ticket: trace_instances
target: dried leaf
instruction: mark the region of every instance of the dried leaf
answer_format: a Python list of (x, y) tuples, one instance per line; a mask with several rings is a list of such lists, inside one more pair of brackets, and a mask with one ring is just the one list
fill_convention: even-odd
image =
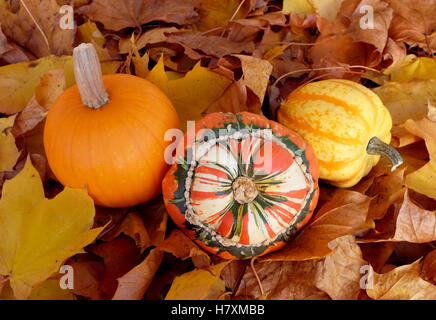
[(149, 286), (161, 263), (163, 256), (163, 252), (156, 248), (151, 250), (147, 257), (139, 264), (127, 273), (117, 279), (118, 281), (118, 286), (112, 300), (141, 300)]
[(289, 241), (285, 247), (279, 251), (268, 255), (260, 259), (268, 261), (300, 261), (325, 257), (333, 252), (328, 246), (328, 242), (345, 235), (352, 235), (359, 231), (367, 229), (369, 225), (367, 221), (368, 211), (371, 198), (357, 192), (344, 190), (340, 190), (333, 195), (331, 199), (320, 208), (305, 228), (301, 230), (293, 240)]
[(11, 132), (11, 129), (14, 124), (16, 114), (7, 118), (0, 118), (0, 172), (5, 171), (12, 171), (17, 161), (20, 154), (16, 146), (14, 137)]
[(334, 300), (356, 300), (360, 292), (361, 267), (366, 264), (362, 257), (362, 253), (353, 236), (347, 235), (336, 239), (330, 242), (328, 247), (335, 251), (326, 257), (317, 265), (317, 269), (315, 279), (317, 287), (328, 294)]
[(381, 99), (390, 112), (392, 117), (393, 125), (400, 125), (408, 119), (412, 119), (416, 120), (420, 119), (426, 115), (428, 110), (427, 106), (429, 101), (433, 104), (436, 104), (436, 80), (415, 80), (405, 83), (389, 82), (379, 87), (374, 89), (374, 91)]
[(19, 11), (16, 13), (11, 12), (5, 0), (0, 0), (0, 19), (2, 22), (2, 27), (5, 34), (11, 39), (21, 46), (26, 48), (38, 57), (43, 57), (51, 54), (60, 55), (71, 55), (74, 37), (74, 30), (61, 27), (60, 20), (61, 18), (60, 7), (55, 0), (32, 0), (20, 1)]
[(420, 260), (418, 260), (411, 264), (398, 267), (389, 272), (382, 274), (377, 274), (371, 267), (369, 274), (366, 292), (370, 298), (378, 300), (423, 300), (436, 299), (436, 286), (422, 279), (419, 274)]
[(436, 123), (425, 118), (419, 121), (407, 120), (404, 125), (404, 126), (408, 131), (424, 139), (430, 156), (430, 160), (426, 165), (406, 176), (405, 185), (414, 190), (434, 199), (436, 199), (436, 190), (434, 186), (434, 181), (436, 178)]
[(168, 0), (148, 0), (140, 2), (133, 0), (95, 0), (89, 5), (81, 8), (77, 11), (86, 15), (91, 19), (102, 23), (106, 29), (118, 31), (128, 27), (136, 27), (152, 21), (164, 21), (170, 23), (174, 23), (182, 25), (195, 23), (198, 19), (198, 14), (194, 9), (200, 7), (200, 0), (188, 0), (184, 1)]
[(206, 68), (202, 67), (198, 64), (182, 78), (174, 80), (170, 80), (164, 70), (163, 59), (161, 58), (158, 63), (151, 71), (147, 79), (159, 87), (169, 98), (173, 104), (180, 118), (183, 130), (186, 130), (187, 121), (198, 120), (202, 118), (202, 112), (206, 110), (208, 106), (219, 98), (227, 87), (231, 84), (231, 80)]
[(175, 256), (184, 260), (188, 258), (191, 258), (196, 268), (203, 269), (209, 269), (210, 265), (210, 257), (195, 244), (184, 234), (180, 230), (175, 230), (157, 247), (161, 250), (172, 254)]

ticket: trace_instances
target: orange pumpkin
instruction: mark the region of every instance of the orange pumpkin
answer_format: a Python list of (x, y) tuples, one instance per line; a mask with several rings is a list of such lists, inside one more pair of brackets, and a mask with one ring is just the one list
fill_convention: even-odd
[(318, 182), (319, 170), (317, 160), (311, 146), (293, 131), (260, 115), (244, 112), (238, 114), (212, 113), (190, 127), (184, 139), (179, 146), (183, 147), (183, 158), (177, 159), (163, 180), (163, 194), (167, 211), (177, 226), (205, 250), (227, 259), (243, 259), (261, 255), (280, 249), (294, 234), (308, 222), (317, 203), (319, 193)]
[(163, 141), (166, 130), (173, 128), (180, 128), (180, 122), (176, 112), (170, 101), (160, 89), (145, 79), (125, 74), (101, 75), (100, 65), (94, 47), (83, 44), (74, 49), (74, 65), (77, 84), (67, 89), (55, 102), (48, 113), (44, 131), (44, 145), (49, 165), (56, 177), (63, 185), (75, 188), (86, 188), (97, 204), (109, 207), (126, 207), (145, 202), (159, 195), (161, 191), (161, 182), (169, 166), (164, 159), (164, 152), (169, 142)]

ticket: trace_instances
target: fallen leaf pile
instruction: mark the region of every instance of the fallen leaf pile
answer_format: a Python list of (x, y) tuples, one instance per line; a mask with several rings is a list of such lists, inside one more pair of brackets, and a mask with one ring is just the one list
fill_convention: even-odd
[[(436, 299), (436, 0), (164, 0), (0, 0), (0, 299), (403, 299)], [(113, 209), (96, 206), (85, 190), (65, 188), (58, 182), (48, 166), (42, 141), (45, 118), (54, 100), (75, 82), (71, 57), (73, 48), (83, 42), (92, 43), (97, 51), (104, 74), (127, 73), (143, 77), (158, 86), (173, 102), (185, 130), (187, 121), (199, 120), (206, 114), (217, 111), (259, 113), (275, 121), (278, 108), (292, 91), (308, 82), (331, 78), (342, 78), (362, 83), (378, 94), (393, 117), (392, 144), (402, 155), (404, 164), (394, 172), (384, 159), (356, 186), (344, 190), (321, 183), (319, 204), (310, 222), (281, 250), (253, 260), (228, 261), (206, 253), (177, 228), (168, 217), (161, 197), (136, 207)], [(64, 16), (60, 9), (65, 5), (74, 6), (74, 24), (72, 29), (62, 28), (60, 23)], [(66, 288), (58, 287), (64, 276), (61, 266), (72, 266), (75, 282)], [(361, 27), (365, 21), (368, 7), (373, 8), (372, 28)]]

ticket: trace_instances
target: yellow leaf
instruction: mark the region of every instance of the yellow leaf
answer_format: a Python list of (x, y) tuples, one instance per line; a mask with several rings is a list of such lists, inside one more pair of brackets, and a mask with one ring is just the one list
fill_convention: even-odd
[(409, 55), (405, 58), (404, 62), (391, 68), (387, 68), (383, 73), (391, 76), (391, 80), (397, 82), (407, 82), (416, 79), (427, 80), (432, 79), (436, 80), (436, 62), (433, 58), (425, 57), (418, 58), (413, 55)]
[(315, 13), (315, 9), (314, 8), (309, 1), (310, 0), (284, 0), (283, 3), (283, 12), (286, 13), (294, 12), (299, 14), (302, 17), (306, 15), (306, 14), (310, 14)]
[(432, 300), (436, 299), (436, 286), (431, 283), (424, 280), (420, 277), (420, 259), (411, 264), (398, 267), (389, 272), (381, 274), (375, 273), (371, 266), (370, 268), (366, 292), (370, 298), (378, 300)]
[(77, 27), (77, 35), (76, 35), (78, 44), (79, 43), (83, 43), (81, 42), (88, 43), (94, 41), (95, 44), (101, 47), (105, 45), (106, 41), (105, 37), (103, 35), (100, 31), (97, 26), (94, 22), (89, 21)]
[(342, 3), (345, 0), (310, 0), (316, 12), (317, 13), (322, 17), (330, 21), (334, 21), (338, 13)]
[[(0, 67), (0, 113), (12, 114), (23, 110), (33, 95), (42, 75), (53, 69), (70, 68), (70, 72), (66, 73), (70, 77), (74, 78), (72, 68), (72, 60), (71, 56), (58, 57), (51, 55), (35, 61), (25, 62)], [(67, 83), (74, 83), (73, 79), (69, 78)]]
[(26, 299), (33, 288), (58, 271), (64, 260), (80, 251), (84, 247), (93, 242), (103, 228), (90, 229), (93, 224), (95, 210), (93, 202), (85, 190), (66, 188), (54, 198), (49, 200), (45, 198), (43, 186), (38, 173), (32, 165), (28, 158), (25, 166), (15, 178), (4, 183), (0, 205), (0, 275), (8, 277), (16, 299)]
[[(45, 281), (32, 291), (26, 300), (73, 300), (74, 296), (69, 289), (62, 289), (60, 286), (59, 280), (51, 279)], [(16, 299), (13, 293), (12, 288), (7, 284), (0, 294), (0, 300), (14, 300)]]
[(381, 99), (390, 112), (391, 114), (394, 125), (398, 125), (404, 122), (408, 119), (418, 120), (427, 115), (428, 109), (428, 103), (432, 104), (436, 104), (436, 80), (413, 80), (413, 81), (401, 83), (397, 82), (389, 82), (379, 87), (374, 89), (374, 91)]
[(15, 139), (11, 132), (10, 132), (15, 120), (16, 115), (5, 118), (0, 118), (0, 172), (4, 171), (8, 171), (12, 170), (16, 163), (20, 153), (17, 148), (15, 143)]
[(225, 291), (225, 283), (220, 277), (221, 272), (223, 269), (231, 260), (215, 265), (210, 267), (211, 272), (200, 269), (194, 270), (175, 278), (169, 291), (165, 299), (168, 300), (196, 300), (217, 299), (219, 295)]
[(168, 97), (173, 104), (180, 118), (183, 130), (185, 131), (187, 121), (194, 121), (202, 118), (202, 112), (206, 110), (210, 104), (218, 99), (232, 82), (232, 80), (201, 66), (198, 62), (192, 70), (187, 73), (183, 78), (179, 78), (171, 81), (164, 69), (163, 57), (161, 57), (156, 65), (150, 72), (146, 79), (150, 81), (160, 88)]
[(427, 149), (430, 156), (430, 160), (426, 165), (406, 176), (405, 185), (410, 188), (429, 197), (436, 199), (436, 190), (435, 186), (436, 176), (436, 123), (428, 119), (425, 118), (418, 121), (414, 121), (410, 119), (405, 122), (403, 126), (411, 133), (424, 139), (426, 144)]

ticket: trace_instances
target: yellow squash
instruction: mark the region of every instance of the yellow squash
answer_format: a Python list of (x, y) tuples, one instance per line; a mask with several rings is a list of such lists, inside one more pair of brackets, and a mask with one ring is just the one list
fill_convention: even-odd
[(320, 178), (333, 185), (344, 188), (353, 186), (361, 180), (379, 160), (381, 154), (387, 155), (393, 163), (392, 171), (402, 163), (401, 157), (395, 149), (390, 146), (392, 121), (390, 114), (378, 96), (369, 89), (360, 84), (348, 80), (338, 79), (331, 79), (307, 84), (292, 92), (285, 103), (280, 108), (278, 114), (278, 121), (293, 130), (298, 132), (313, 148), (318, 159), (320, 168)]

